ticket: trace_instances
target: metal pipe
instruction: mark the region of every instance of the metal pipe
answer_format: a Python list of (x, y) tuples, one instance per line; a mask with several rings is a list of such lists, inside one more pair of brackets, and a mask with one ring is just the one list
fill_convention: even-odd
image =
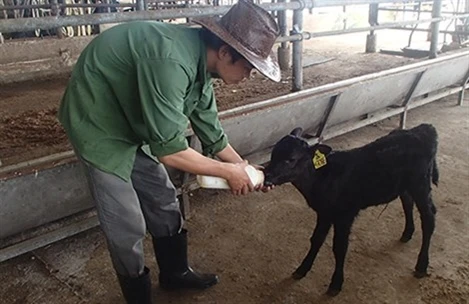
[(275, 43), (280, 43), (293, 42), (297, 40), (305, 39), (309, 39), (313, 37), (311, 35), (307, 35), (307, 33), (302, 33), (304, 34), (291, 34), (287, 36), (279, 37), (276, 41)]
[[(375, 53), (376, 51), (377, 42), (376, 40), (377, 38), (375, 33), (372, 29), (369, 34), (367, 36), (365, 49), (366, 53)], [(378, 11), (379, 7), (377, 6), (380, 4), (371, 4), (369, 7), (369, 16), (368, 21), (370, 25), (370, 26), (374, 26), (378, 25)]]
[[(392, 11), (401, 12), (399, 11), (406, 12), (413, 12), (415, 13), (416, 11), (412, 9), (407, 9), (389, 8), (379, 8), (380, 11)], [(441, 14), (462, 14), (462, 12), (446, 11), (442, 11)], [(419, 12), (424, 13), (432, 13), (432, 11), (430, 10), (422, 10)]]
[[(378, 17), (379, 5), (377, 4), (372, 4), (369, 6), (369, 10), (368, 23), (372, 26), (378, 25)], [(370, 31), (370, 34), (374, 34), (372, 29), (372, 31)]]
[(144, 6), (144, 10), (148, 10), (149, 8), (149, 3), (148, 2), (150, 1), (146, 0), (143, 0)]
[[(448, 96), (453, 95), (461, 91), (462, 87), (450, 87), (444, 89), (437, 93), (431, 95), (431, 96), (420, 99), (411, 103), (408, 107), (409, 110), (422, 106), (436, 100), (438, 100)], [(466, 85), (465, 90), (469, 89), (469, 85)]]
[(22, 242), (5, 248), (0, 249), (0, 262), (2, 262), (12, 258), (31, 251), (66, 238), (95, 227), (99, 225), (99, 220), (98, 222), (97, 216), (93, 216), (93, 217), (83, 220), (47, 233)]
[[(72, 158), (76, 155), (73, 150), (63, 152), (50, 155), (28, 161), (18, 163), (6, 166), (0, 168), (0, 175), (2, 175), (21, 170), (28, 167), (33, 167), (42, 164), (50, 162), (56, 162), (61, 161), (68, 158)], [(2, 177), (0, 177), (0, 180), (2, 180)]]
[[(184, 3), (184, 7), (190, 8), (190, 6), (191, 8), (193, 4), (192, 1), (185, 1)], [(186, 22), (189, 23), (191, 22), (191, 18), (186, 18)]]
[[(211, 7), (196, 7), (166, 10), (158, 10), (146, 11), (110, 13), (70, 16), (33, 18), (11, 19), (0, 20), (0, 32), (4, 33), (13, 32), (27, 31), (39, 29), (50, 29), (58, 27), (85, 25), (93, 25), (105, 23), (114, 23), (141, 20), (172, 19), (213, 15), (220, 15), (226, 12), (232, 6), (213, 6)], [(324, 1), (302, 0), (283, 3), (263, 3), (259, 5), (269, 11), (295, 10), (299, 9), (326, 6), (335, 6), (355, 4), (378, 3), (385, 2), (390, 3), (398, 3), (403, 1), (393, 0), (379, 1), (375, 0), (361, 1)], [(333, 5), (329, 4), (336, 3)]]
[[(286, 11), (279, 11), (277, 17), (278, 15), (278, 24), (280, 32), (280, 36), (282, 37), (287, 36), (287, 24)], [(282, 49), (287, 47), (287, 43), (285, 42), (281, 44)], [(287, 1), (285, 0), (278, 0), (279, 3), (284, 3)]]
[[(393, 29), (405, 30), (412, 31), (428, 32), (432, 31), (430, 29), (422, 28), (414, 28), (416, 29), (405, 27), (393, 27)], [(440, 30), (440, 33), (451, 34), (469, 34), (469, 31), (450, 31)]]
[[(416, 28), (418, 27), (418, 24), (415, 24), (413, 27), (408, 39), (408, 47), (410, 47), (411, 46), (412, 38)], [(419, 2), (418, 5), (418, 7), (417, 20), (419, 20), (421, 15), (421, 2)]]
[(182, 8), (186, 8), (191, 6), (187, 6), (184, 4), (167, 4), (161, 5), (163, 4), (154, 3), (148, 4), (147, 2), (147, 10), (148, 8), (159, 9), (167, 9)]
[[(292, 47), (293, 51), (292, 56), (292, 61), (293, 63), (292, 70), (293, 77), (292, 82), (292, 92), (300, 91), (303, 86), (303, 55), (302, 57), (303, 49), (303, 44), (302, 39), (299, 40), (295, 40)], [(301, 9), (294, 10), (293, 16), (292, 33), (293, 35), (300, 34), (301, 36), (303, 25), (303, 8), (299, 8)], [(297, 0), (299, 4), (301, 0)], [(303, 3), (300, 5), (304, 6)]]
[(329, 121), (329, 119), (335, 108), (340, 98), (341, 94), (337, 94), (332, 96), (325, 111), (323, 119), (320, 123), (315, 137), (317, 137), (320, 142), (321, 142), (323, 133), (326, 128)]
[(107, 13), (111, 13), (111, 8), (107, 5), (110, 4), (110, 0), (104, 0), (105, 5), (106, 3), (106, 8), (105, 8)]
[(464, 101), (465, 89), (467, 85), (469, 82), (469, 70), (468, 70), (462, 83), (462, 88), (459, 94), (458, 99), (458, 105), (461, 106), (463, 105)]
[(416, 88), (422, 78), (423, 74), (427, 71), (426, 70), (422, 70), (424, 71), (419, 72), (416, 77), (411, 86), (406, 96), (404, 101), (401, 106), (404, 107), (404, 111), (401, 113), (400, 120), (400, 129), (405, 129), (406, 125), (406, 121), (408, 109), (408, 106), (414, 94)]
[[(430, 51), (429, 58), (435, 58), (437, 57), (438, 49), (437, 51), (438, 45), (439, 31), (440, 21), (433, 21), (431, 25), (431, 38)], [(433, 5), (432, 10), (433, 8), (432, 17), (435, 18), (439, 18), (441, 15), (442, 0), (434, 0)]]
[[(315, 0), (314, 3), (314, 7), (326, 7), (337, 6), (352, 5), (369, 4), (390, 3), (398, 3), (407, 2), (404, 0), (397, 0), (399, 1), (393, 0), (367, 0), (369, 1), (363, 0)], [(432, 2), (432, 0), (427, 0), (425, 1), (421, 1), (424, 2)]]
[(59, 12), (60, 7), (58, 3), (58, 0), (51, 0), (50, 3), (51, 15), (53, 16), (57, 16)]
[[(50, 1), (51, 15), (54, 16), (59, 16), (60, 14), (60, 7), (58, 3), (58, 0), (52, 0)], [(62, 31), (60, 27), (59, 27), (55, 29), (55, 30), (57, 37), (60, 39), (64, 38), (63, 32)]]
[[(301, 34), (297, 34), (288, 36), (294, 39), (309, 39), (317, 37), (323, 37), (337, 35), (353, 33), (364, 32), (372, 30), (376, 30), (389, 29), (397, 28), (402, 25), (408, 25), (432, 22), (438, 20), (447, 20), (464, 17), (469, 17), (469, 14), (465, 14), (460, 16), (453, 16), (436, 18), (428, 19), (403, 21), (390, 23), (383, 23), (379, 25), (367, 27), (359, 28), (350, 28), (345, 30), (327, 31), (313, 33), (311, 32), (302, 32)], [(290, 38), (282, 38), (278, 41), (284, 41), (284, 39), (290, 40)]]
[[(59, 8), (75, 8), (102, 7), (133, 7), (137, 6), (135, 4), (131, 4), (119, 3), (120, 4), (112, 3), (107, 4), (103, 3), (78, 3), (76, 4), (57, 4), (58, 9)], [(27, 5), (4, 6), (0, 6), (0, 11), (3, 10), (30, 9), (40, 9), (38, 8), (47, 9), (53, 9), (53, 3), (49, 4)]]
[[(278, 48), (277, 52), (278, 62), (281, 69), (282, 70), (288, 70), (290, 67), (290, 48), (288, 43), (287, 42), (289, 41), (283, 41), (285, 42), (281, 42), (281, 46)], [(278, 24), (280, 32), (280, 37), (285, 37), (288, 35), (287, 30), (287, 24), (286, 11), (278, 11), (277, 14)], [(285, 0), (278, 0), (279, 3), (284, 3), (287, 1)]]
[(343, 29), (346, 29), (347, 27), (347, 16), (346, 14), (347, 10), (347, 6), (344, 5), (342, 8), (342, 11), (344, 15), (343, 22)]
[[(215, 7), (196, 7), (176, 9), (143, 11), (94, 14), (58, 17), (25, 18), (19, 19), (12, 19), (0, 20), (0, 32), (4, 33), (42, 29), (48, 29), (65, 26), (92, 25), (104, 23), (114, 23), (141, 20), (172, 19), (192, 17), (199, 17), (213, 15), (221, 15), (229, 10), (232, 6), (219, 6)], [(312, 0), (304, 0), (303, 5), (296, 1), (284, 3), (263, 3), (260, 6), (269, 11), (276, 10), (294, 10), (312, 6)]]
[(143, 0), (136, 0), (136, 9), (137, 11), (141, 11), (145, 10), (145, 1)]
[[(341, 6), (361, 4), (394, 3), (399, 3), (403, 0), (389, 1), (375, 1), (371, 0), (365, 1), (342, 1), (346, 4), (340, 4), (340, 1), (331, 1), (330, 3), (327, 1), (318, 1), (314, 2), (314, 5), (307, 3), (312, 1), (310, 0), (305, 1), (305, 8), (322, 7), (337, 6)], [(74, 7), (133, 7), (137, 7), (141, 1), (145, 7), (147, 1), (141, 0), (137, 0), (136, 4), (132, 3), (121, 3), (105, 4), (101, 3), (73, 4), (59, 4), (59, 8)], [(1, 6), (0, 10), (31, 9), (34, 8), (43, 8), (48, 9), (52, 6), (49, 4), (38, 4), (36, 5), (17, 5)], [(395, 11), (405, 11), (402, 9), (380, 8), (380, 10)], [(444, 14), (454, 14), (454, 12), (441, 12)], [(421, 1), (424, 2), (432, 2), (430, 1)], [(424, 12), (432, 12), (430, 11), (421, 11)]]
[[(184, 172), (182, 175), (181, 197), (182, 199), (181, 209), (183, 216), (185, 220), (189, 219), (191, 216), (190, 205), (189, 192), (186, 188), (187, 185), (190, 184), (191, 178), (195, 175), (188, 173), (190, 172)], [(192, 149), (196, 150), (200, 150), (201, 146), (201, 142), (200, 141), (196, 135), (192, 135), (189, 139), (189, 145)]]

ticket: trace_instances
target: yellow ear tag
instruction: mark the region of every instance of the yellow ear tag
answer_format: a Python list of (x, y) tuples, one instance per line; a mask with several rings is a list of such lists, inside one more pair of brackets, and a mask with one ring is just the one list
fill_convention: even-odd
[(316, 150), (312, 160), (313, 164), (315, 169), (318, 169), (326, 165), (327, 163), (327, 162), (326, 158), (324, 154), (318, 150)]

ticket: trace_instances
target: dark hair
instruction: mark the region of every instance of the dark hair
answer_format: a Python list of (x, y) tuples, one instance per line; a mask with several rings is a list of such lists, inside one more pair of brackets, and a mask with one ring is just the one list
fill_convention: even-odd
[(201, 35), (202, 39), (208, 48), (210, 48), (216, 51), (218, 51), (223, 45), (227, 45), (228, 47), (228, 51), (232, 57), (232, 61), (233, 63), (243, 58), (244, 58), (241, 54), (216, 35), (212, 33), (212, 32), (205, 28), (201, 28)]

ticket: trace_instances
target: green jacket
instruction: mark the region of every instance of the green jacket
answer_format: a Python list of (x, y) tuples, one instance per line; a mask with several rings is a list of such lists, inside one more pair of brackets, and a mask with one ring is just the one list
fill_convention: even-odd
[(216, 154), (227, 146), (228, 141), (219, 121), (212, 83), (206, 65), (206, 48), (200, 36), (200, 29), (165, 23), (144, 21), (121, 24), (105, 31), (91, 41), (81, 54), (73, 70), (72, 75), (61, 102), (58, 117), (77, 153), (84, 159), (103, 171), (115, 174), (125, 180), (129, 180), (133, 166), (136, 150), (142, 145), (146, 145), (143, 150), (150, 155), (159, 157), (184, 150), (189, 146), (184, 135), (190, 123), (195, 133), (201, 141), (204, 155)]

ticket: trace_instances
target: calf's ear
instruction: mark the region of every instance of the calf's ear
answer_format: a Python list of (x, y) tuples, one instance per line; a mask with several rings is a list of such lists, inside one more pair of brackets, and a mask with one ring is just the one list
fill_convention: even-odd
[(319, 150), (320, 152), (326, 156), (332, 151), (332, 148), (330, 146), (322, 144), (319, 144), (314, 147), (316, 149), (314, 150)]
[(302, 133), (303, 133), (303, 129), (300, 127), (298, 127), (294, 129), (290, 132), (290, 135), (297, 137), (301, 137)]

